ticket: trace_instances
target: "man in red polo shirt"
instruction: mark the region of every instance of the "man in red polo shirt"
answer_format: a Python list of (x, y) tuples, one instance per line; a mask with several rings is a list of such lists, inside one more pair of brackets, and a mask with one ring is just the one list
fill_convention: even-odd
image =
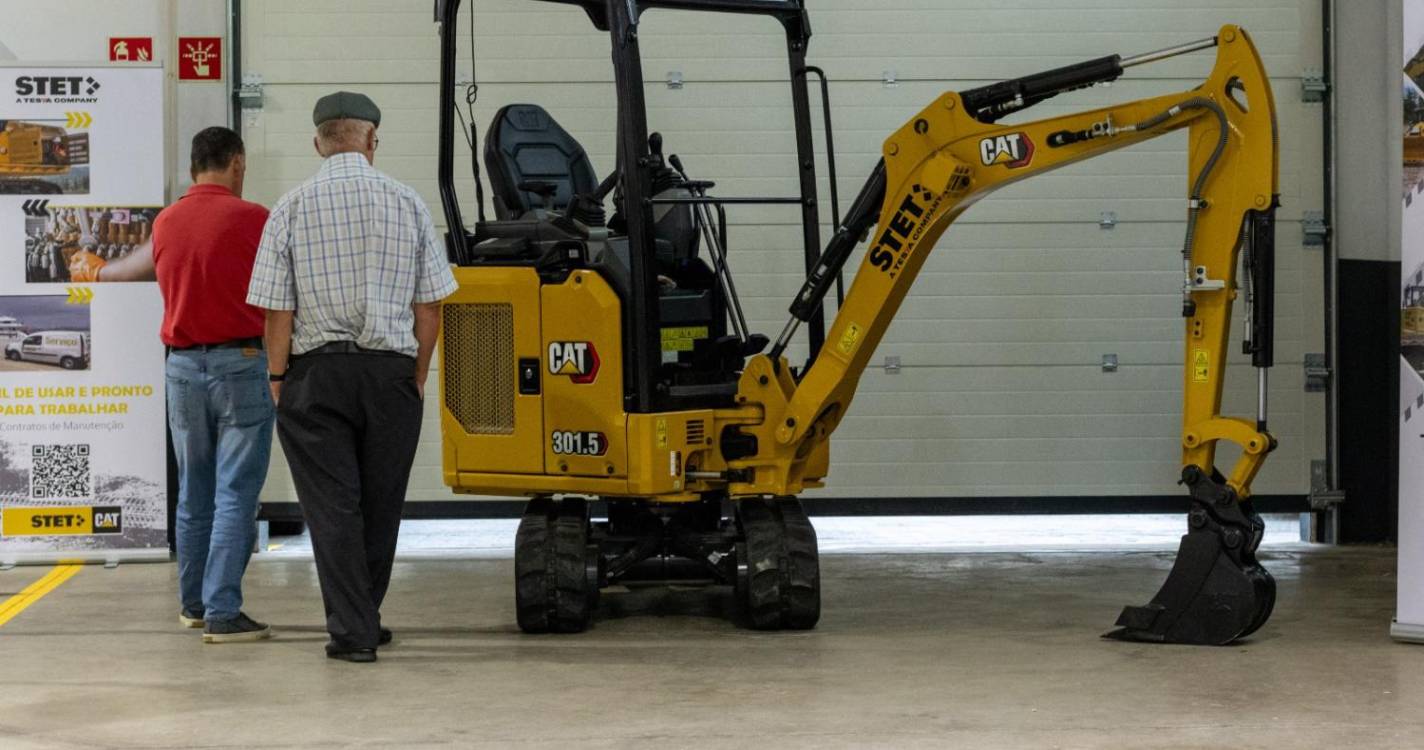
[(268, 211), (241, 198), (246, 162), (241, 138), (228, 128), (210, 127), (194, 136), (191, 155), (194, 184), (180, 200), (163, 211), (154, 222), (152, 257), (165, 308), (160, 338), (169, 348), (166, 369), (168, 414), (179, 471), (179, 496), (176, 530), (181, 624), (204, 629), (204, 642), (215, 643), (269, 638), (271, 628), (243, 614), (241, 582), (255, 539), (258, 496), (266, 477), (275, 411), (267, 381), (267, 361), (263, 343), (264, 313), (244, 301)]

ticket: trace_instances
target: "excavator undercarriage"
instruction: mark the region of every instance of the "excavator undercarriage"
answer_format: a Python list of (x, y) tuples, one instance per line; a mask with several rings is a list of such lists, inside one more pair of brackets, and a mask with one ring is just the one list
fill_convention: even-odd
[[(442, 32), (440, 184), (459, 290), (445, 305), (442, 339), (442, 425), (446, 482), (459, 493), (531, 496), (516, 539), (516, 595), (520, 627), (531, 632), (573, 632), (587, 627), (604, 586), (678, 579), (732, 585), (748, 625), (769, 629), (814, 627), (821, 611), (816, 535), (797, 497), (822, 484), (829, 471), (829, 439), (850, 407), (861, 374), (942, 232), (977, 200), (1005, 185), (1178, 130), (1188, 131), (1186, 230), (1182, 248), (1183, 381), (1182, 482), (1189, 492), (1188, 528), (1169, 579), (1147, 606), (1124, 608), (1112, 637), (1136, 641), (1225, 644), (1250, 634), (1267, 621), (1274, 603), (1275, 583), (1255, 558), (1265, 528), (1250, 504), (1250, 484), (1276, 442), (1267, 429), (1267, 372), (1273, 362), (1274, 217), (1277, 204), (1278, 142), (1272, 93), (1260, 59), (1244, 29), (1225, 25), (1215, 37), (1138, 57), (1113, 56), (938, 97), (886, 139), (879, 162), (843, 217), (831, 182), (832, 237), (822, 248), (808, 89), (811, 75), (821, 79), (831, 171), (835, 171), (825, 75), (805, 62), (810, 29), (803, 3), (796, 0), (544, 0), (580, 6), (611, 41), (618, 98), (617, 165), (601, 181), (582, 146), (537, 105), (511, 105), (499, 110), (483, 139), (497, 217), (486, 220), (480, 166), (474, 164), (479, 216), (471, 229), (462, 216), (453, 176), (455, 124), (478, 155), (473, 106), (478, 86), (467, 87), (468, 124), (454, 99), (458, 0), (441, 0), (436, 9)], [(797, 196), (720, 198), (647, 130), (637, 30), (643, 11), (690, 10), (769, 15), (786, 31), (800, 189)], [(774, 341), (749, 330), (728, 263), (728, 210), (747, 204), (777, 205), (800, 212), (807, 278), (790, 307), (791, 319)], [(1216, 67), (1192, 90), (1039, 121), (1002, 124), (1001, 120), (1061, 93), (1117, 79), (1134, 66), (1202, 50), (1216, 50)], [(1256, 371), (1260, 407), (1252, 420), (1220, 415), (1233, 301), (1246, 294), (1245, 351)], [(805, 329), (810, 357), (801, 367), (785, 357), (794, 335)], [(1216, 448), (1224, 441), (1241, 449), (1229, 475), (1216, 469)], [(869, 246), (849, 288), (843, 289), (842, 267), (863, 241)], [(828, 327), (823, 302), (834, 286), (841, 300)]]

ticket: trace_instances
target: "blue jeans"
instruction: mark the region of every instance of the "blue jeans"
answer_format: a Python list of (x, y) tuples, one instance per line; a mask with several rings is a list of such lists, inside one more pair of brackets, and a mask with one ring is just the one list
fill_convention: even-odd
[(168, 416), (178, 466), (179, 488), (176, 528), (180, 605), (190, 613), (204, 612), (206, 620), (223, 621), (237, 617), (242, 607), (241, 581), (255, 541), (258, 497), (266, 477), (271, 448), (274, 412), (268, 381), (266, 353), (251, 349), (176, 350), (167, 357), (166, 370)]

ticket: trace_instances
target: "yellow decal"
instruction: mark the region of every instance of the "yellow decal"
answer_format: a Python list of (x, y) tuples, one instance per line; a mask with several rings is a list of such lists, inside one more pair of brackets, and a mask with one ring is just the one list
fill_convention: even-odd
[(1195, 349), (1193, 356), (1193, 363), (1192, 377), (1194, 382), (1208, 382), (1210, 374), (1210, 357), (1206, 349)]
[(842, 353), (848, 356), (854, 352), (859, 340), (861, 332), (861, 328), (855, 323), (849, 323), (846, 328), (840, 339), (838, 347)]
[(656, 441), (657, 447), (661, 449), (668, 447), (668, 427), (666, 418), (658, 418), (655, 423)]
[(661, 329), (661, 348), (663, 352), (674, 351), (693, 351), (695, 341), (708, 338), (710, 334), (709, 328), (705, 326), (698, 327), (673, 327)]
[(0, 512), (0, 536), (8, 537), (29, 536), (83, 535), (120, 533), (122, 529), (121, 511), (119, 507), (60, 506), (56, 507), (9, 507)]
[(94, 295), (93, 289), (87, 287), (70, 287), (66, 290), (68, 294), (66, 304), (86, 305), (91, 303)]

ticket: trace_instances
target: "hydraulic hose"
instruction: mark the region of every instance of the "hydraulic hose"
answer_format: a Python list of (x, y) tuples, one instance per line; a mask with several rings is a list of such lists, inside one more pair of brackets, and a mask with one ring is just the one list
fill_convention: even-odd
[(1188, 110), (1204, 109), (1214, 114), (1218, 123), (1218, 136), (1216, 144), (1194, 183), (1189, 200), (1189, 210), (1182, 254), (1184, 266), (1183, 317), (1191, 318), (1195, 313), (1195, 303), (1191, 297), (1193, 282), (1192, 253), (1199, 214), (1205, 203), (1202, 196), (1207, 182), (1218, 163), (1228, 143), (1228, 120), (1225, 112), (1218, 103), (1203, 97), (1194, 97), (1140, 123), (1124, 128), (1125, 132), (1147, 131), (1164, 124)]

